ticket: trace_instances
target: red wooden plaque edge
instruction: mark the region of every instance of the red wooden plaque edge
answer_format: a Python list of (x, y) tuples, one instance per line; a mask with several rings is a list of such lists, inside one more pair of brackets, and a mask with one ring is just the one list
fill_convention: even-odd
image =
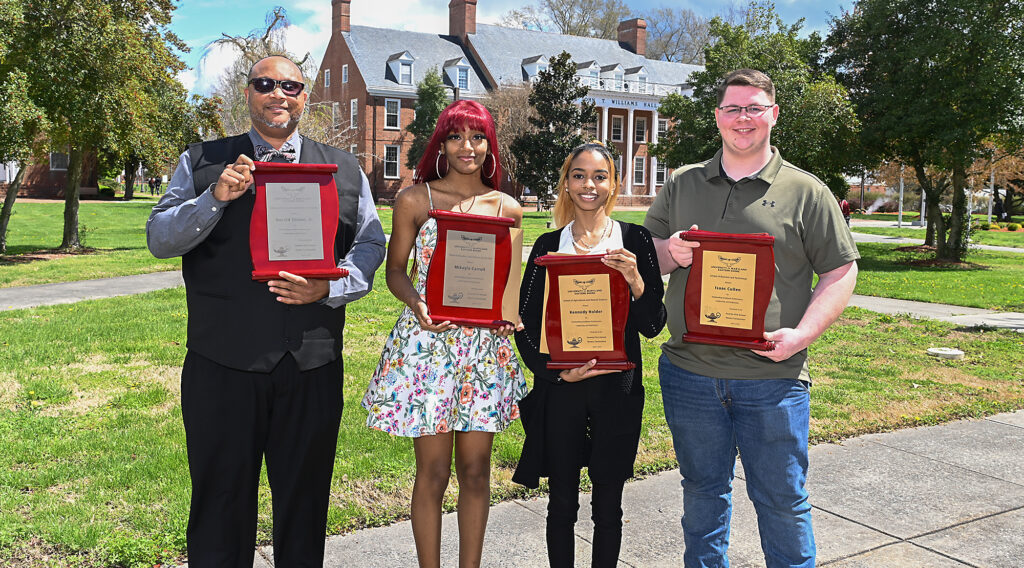
[[(765, 315), (774, 285), (774, 237), (766, 233), (748, 234), (735, 234), (696, 230), (680, 232), (680, 239), (700, 242), (701, 246), (695, 250), (687, 281), (687, 291), (684, 304), (684, 313), (687, 332), (683, 336), (683, 340), (689, 342), (767, 351), (774, 350), (774, 342), (763, 339)], [(696, 252), (708, 250), (735, 253), (756, 254), (753, 312), (750, 330), (707, 326), (700, 323), (700, 293), (703, 264), (703, 255)]]
[[(630, 306), (630, 292), (625, 279), (620, 272), (601, 263), (604, 254), (594, 255), (546, 255), (536, 258), (534, 262), (538, 265), (546, 267), (549, 284), (549, 290), (546, 311), (546, 329), (542, 331), (546, 334), (548, 347), (551, 359), (547, 364), (547, 369), (558, 370), (577, 368), (594, 358), (598, 360), (594, 368), (602, 370), (625, 370), (635, 368), (635, 363), (628, 360), (625, 350), (624, 341), (625, 328)], [(562, 348), (559, 297), (558, 276), (578, 274), (606, 274), (610, 275), (612, 320), (613, 351), (567, 351)]]
[[(255, 162), (256, 169), (252, 172), (256, 196), (250, 223), (250, 249), (253, 265), (252, 279), (256, 281), (266, 281), (280, 278), (279, 272), (285, 271), (307, 278), (335, 280), (348, 275), (348, 270), (337, 267), (337, 261), (334, 257), (334, 245), (338, 227), (339, 211), (338, 194), (333, 175), (337, 170), (337, 164), (304, 164)], [(326, 258), (309, 260), (273, 261), (269, 259), (266, 193), (266, 183), (315, 182), (320, 183), (320, 195), (323, 248)]]
[[(434, 209), (429, 211), (429, 216), (434, 217), (437, 223), (437, 243), (432, 255), (426, 281), (426, 301), (431, 319), (436, 323), (446, 321), (459, 326), (494, 328), (514, 324), (502, 318), (502, 301), (509, 276), (512, 243), (509, 228), (514, 226), (516, 220), (506, 217), (488, 216)], [(445, 269), (444, 262), (447, 246), (447, 233), (450, 230), (495, 234), (495, 267), (491, 309), (443, 306), (443, 296)]]

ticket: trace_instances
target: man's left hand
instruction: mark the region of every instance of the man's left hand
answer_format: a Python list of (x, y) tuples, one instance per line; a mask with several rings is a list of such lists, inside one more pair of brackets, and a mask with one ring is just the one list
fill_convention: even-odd
[(771, 332), (764, 332), (763, 337), (767, 340), (775, 342), (775, 348), (771, 351), (767, 351), (751, 350), (755, 353), (776, 362), (780, 362), (785, 360), (807, 347), (809, 343), (801, 332), (796, 329), (790, 328), (781, 328)]
[(315, 302), (329, 295), (329, 281), (322, 279), (307, 279), (281, 270), (278, 275), (284, 280), (272, 280), (267, 282), (270, 292), (278, 295), (277, 300), (283, 303), (294, 305), (301, 305)]

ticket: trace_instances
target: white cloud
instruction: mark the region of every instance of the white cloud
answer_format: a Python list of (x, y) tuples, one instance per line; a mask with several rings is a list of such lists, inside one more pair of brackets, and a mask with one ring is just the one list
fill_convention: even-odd
[(195, 70), (191, 69), (186, 69), (178, 73), (177, 79), (187, 91), (191, 92), (197, 81), (197, 74)]
[(214, 87), (219, 83), (221, 78), (225, 75), (232, 64), (237, 58), (239, 53), (235, 47), (227, 44), (212, 44), (204, 50), (195, 71), (197, 78), (192, 91), (209, 96)]

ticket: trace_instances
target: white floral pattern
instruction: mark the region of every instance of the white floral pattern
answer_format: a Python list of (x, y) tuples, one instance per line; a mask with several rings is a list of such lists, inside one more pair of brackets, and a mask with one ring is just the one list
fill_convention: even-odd
[[(518, 401), (528, 393), (525, 378), (509, 338), (498, 337), (488, 329), (464, 327), (440, 333), (423, 331), (410, 309), (406, 306), (386, 341), (381, 357), (361, 404), (369, 411), (367, 426), (400, 436), (415, 437), (451, 431), (476, 431), (499, 432), (519, 417)], [(437, 228), (434, 218), (428, 218), (418, 233), (415, 243), (417, 264), (416, 290), (424, 296), (427, 271), (437, 239)]]

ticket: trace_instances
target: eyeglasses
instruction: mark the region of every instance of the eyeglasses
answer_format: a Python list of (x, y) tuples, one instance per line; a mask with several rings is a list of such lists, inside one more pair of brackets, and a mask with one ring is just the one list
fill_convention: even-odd
[(748, 117), (760, 117), (767, 111), (777, 105), (766, 105), (755, 104), (746, 106), (730, 105), (716, 107), (720, 110), (729, 118), (736, 118), (740, 116), (742, 112), (746, 113)]
[(305, 86), (302, 82), (290, 80), (277, 80), (265, 77), (259, 77), (248, 80), (249, 82), (258, 93), (266, 94), (272, 92), (279, 86), (282, 92), (287, 96), (294, 97), (300, 94), (303, 90)]

